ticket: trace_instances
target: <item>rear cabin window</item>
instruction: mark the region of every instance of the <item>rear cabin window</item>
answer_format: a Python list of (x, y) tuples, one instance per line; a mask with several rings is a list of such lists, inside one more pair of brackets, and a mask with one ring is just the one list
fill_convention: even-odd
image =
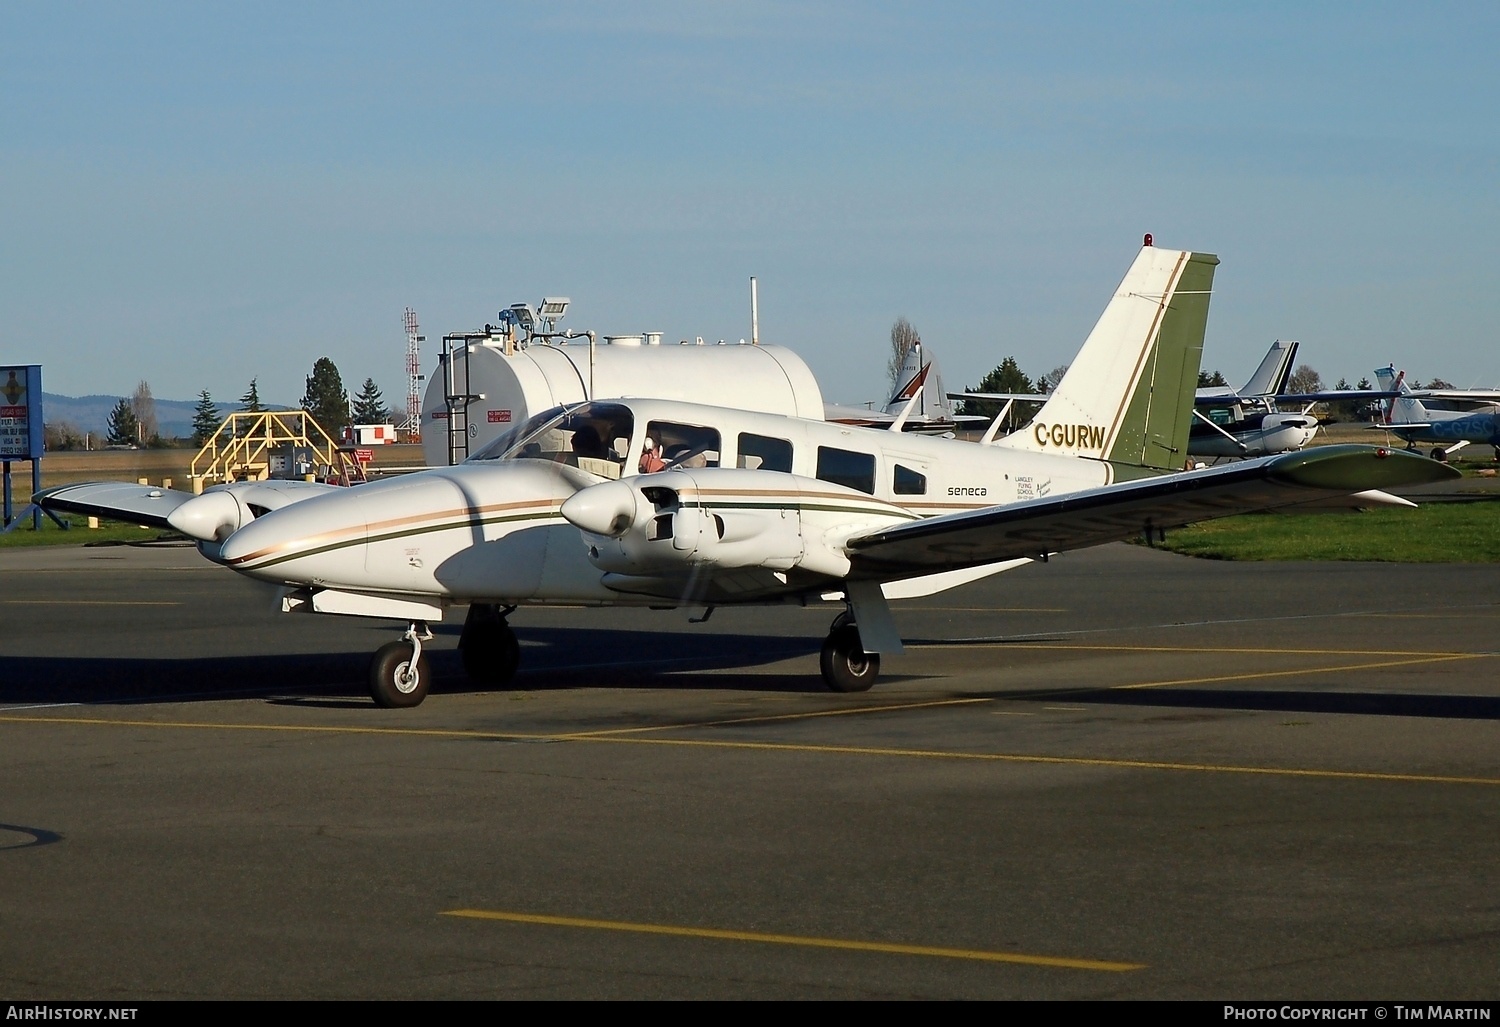
[(655, 442), (655, 447), (667, 469), (680, 468), (716, 467), (720, 465), (721, 435), (715, 428), (660, 421), (653, 421), (648, 424), (646, 435)]
[(738, 455), (737, 466), (741, 468), (788, 472), (792, 471), (792, 444), (786, 440), (747, 433), (741, 433), (738, 437)]
[(818, 479), (841, 485), (873, 495), (875, 491), (875, 459), (874, 455), (819, 446), (816, 475)]
[(925, 475), (915, 470), (897, 463), (894, 467), (893, 490), (895, 495), (925, 495), (927, 490), (927, 480)]

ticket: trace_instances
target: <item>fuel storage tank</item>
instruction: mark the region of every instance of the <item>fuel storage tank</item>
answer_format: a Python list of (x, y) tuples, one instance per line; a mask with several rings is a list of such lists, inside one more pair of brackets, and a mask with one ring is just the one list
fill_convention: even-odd
[(820, 388), (808, 366), (790, 349), (766, 345), (657, 345), (652, 335), (607, 336), (591, 350), (586, 338), (566, 344), (532, 344), (507, 353), (501, 338), (468, 341), (451, 349), (451, 369), (440, 365), (430, 380), (423, 402), (422, 429), (424, 460), (429, 466), (458, 462), (510, 428), (551, 407), (594, 398), (645, 397), (718, 405), (822, 420), (824, 409)]

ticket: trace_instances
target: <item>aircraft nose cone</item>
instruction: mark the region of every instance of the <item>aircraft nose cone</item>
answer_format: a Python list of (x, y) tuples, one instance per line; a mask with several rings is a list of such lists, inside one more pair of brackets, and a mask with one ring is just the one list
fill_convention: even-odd
[(228, 492), (209, 492), (191, 499), (168, 514), (167, 521), (175, 529), (188, 537), (204, 541), (222, 541), (239, 528), (241, 516), (239, 505)]
[(612, 481), (582, 489), (562, 503), (560, 512), (567, 521), (582, 530), (598, 535), (617, 537), (625, 532), (633, 522), (637, 513), (636, 490), (625, 481)]

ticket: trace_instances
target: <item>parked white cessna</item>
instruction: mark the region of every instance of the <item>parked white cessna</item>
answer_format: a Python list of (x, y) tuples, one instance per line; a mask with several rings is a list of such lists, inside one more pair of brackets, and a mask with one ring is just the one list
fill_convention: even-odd
[(1319, 421), (1310, 412), (1312, 396), (1303, 401), (1304, 409), (1298, 412), (1281, 411), (1276, 403), (1289, 398), (1285, 393), (1299, 345), (1296, 341), (1279, 340), (1273, 343), (1260, 365), (1243, 388), (1237, 391), (1229, 387), (1206, 387), (1197, 389), (1194, 415), (1198, 423), (1192, 425), (1189, 440), (1189, 453), (1195, 457), (1238, 458), (1275, 454), (1301, 449), (1315, 436)]
[(459, 644), (467, 671), (478, 679), (504, 683), (518, 667), (519, 645), (505, 618), (520, 604), (707, 606), (845, 600), (822, 649), (822, 676), (836, 691), (866, 690), (878, 674), (879, 654), (902, 650), (887, 600), (935, 593), (1045, 555), (1144, 534), (1150, 539), (1181, 523), (1448, 477), (1455, 473), (1437, 462), (1373, 447), (1332, 447), (1182, 473), (1196, 379), (1216, 258), (1211, 255), (1143, 247), (1060, 386), (1026, 429), (988, 446), (739, 410), (646, 399), (595, 400), (539, 414), (461, 464), (345, 489), (254, 483), (213, 488), (200, 496), (108, 483), (65, 486), (38, 494), (41, 506), (167, 524), (201, 541), (203, 555), (243, 574), (282, 585), (284, 610), (404, 619), (407, 632), (375, 653), (370, 672), (370, 693), (383, 706), (415, 706), (428, 692), (427, 624), (461, 603), (470, 606)]

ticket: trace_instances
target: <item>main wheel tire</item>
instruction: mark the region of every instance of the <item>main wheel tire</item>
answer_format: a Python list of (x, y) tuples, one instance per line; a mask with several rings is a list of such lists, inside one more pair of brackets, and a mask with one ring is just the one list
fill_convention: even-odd
[(369, 688), (376, 705), (386, 708), (404, 708), (418, 706), (428, 693), (432, 679), (429, 663), (425, 652), (416, 662), (415, 667), (411, 665), (412, 645), (405, 641), (395, 641), (378, 648), (371, 661), (369, 672)]
[(513, 680), (520, 661), (519, 643), (512, 629), (501, 620), (497, 626), (468, 634), (460, 651), (465, 671), (474, 682), (494, 687), (503, 687)]
[(864, 652), (857, 628), (852, 624), (845, 624), (830, 633), (823, 645), (820, 662), (823, 679), (832, 690), (840, 692), (860, 692), (868, 690), (874, 683), (879, 674), (880, 658), (878, 654)]

